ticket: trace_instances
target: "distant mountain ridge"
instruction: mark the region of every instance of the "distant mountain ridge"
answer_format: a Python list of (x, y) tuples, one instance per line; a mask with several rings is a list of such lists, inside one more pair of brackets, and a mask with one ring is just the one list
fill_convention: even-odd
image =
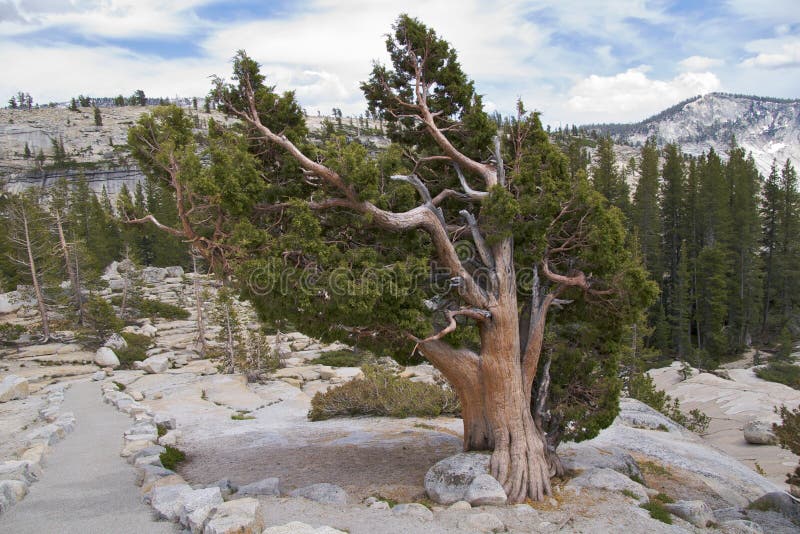
[(800, 99), (785, 99), (722, 93), (710, 93), (688, 99), (638, 123), (628, 124), (597, 124), (581, 126), (585, 130), (594, 130), (610, 134), (618, 144), (641, 146), (649, 136), (654, 136), (660, 145), (672, 142), (678, 143), (686, 154), (697, 155), (712, 148), (724, 157), (730, 145), (731, 138), (735, 137), (737, 144), (752, 154), (759, 171), (766, 176), (774, 159), (780, 166), (789, 158), (797, 169), (800, 165)]

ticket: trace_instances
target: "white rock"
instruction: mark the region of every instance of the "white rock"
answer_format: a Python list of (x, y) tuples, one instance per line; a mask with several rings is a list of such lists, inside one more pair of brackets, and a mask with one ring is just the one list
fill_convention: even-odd
[(105, 379), (106, 375), (105, 371), (101, 370), (96, 372), (92, 375), (92, 380), (95, 381), (100, 381)]
[(443, 459), (430, 468), (426, 474), (424, 481), (425, 488), (428, 495), (432, 500), (440, 504), (450, 504), (463, 500), (470, 485), (479, 474), (488, 474), (489, 455), (480, 453), (460, 453), (453, 456)]
[(743, 432), (744, 439), (750, 444), (765, 445), (772, 445), (776, 444), (777, 440), (772, 428), (772, 423), (761, 420), (753, 420), (748, 422), (744, 425)]
[(674, 503), (668, 503), (664, 505), (669, 512), (687, 521), (700, 528), (704, 528), (711, 523), (716, 523), (716, 518), (711, 508), (703, 501), (696, 500), (694, 501), (678, 501)]
[(113, 278), (108, 280), (108, 286), (110, 290), (115, 291), (120, 291), (124, 290), (127, 282), (121, 278)]
[(462, 528), (465, 527), (471, 532), (498, 532), (505, 531), (506, 528), (504, 524), (496, 515), (489, 513), (477, 513), (469, 516), (461, 522)]
[(377, 501), (368, 505), (370, 509), (385, 510), (389, 510), (390, 508), (388, 502), (384, 501)]
[(240, 486), (236, 494), (244, 496), (248, 495), (252, 496), (261, 495), (265, 495), (276, 496), (280, 495), (280, 479), (275, 477), (271, 477), (248, 484)]
[(583, 488), (589, 488), (620, 492), (627, 491), (635, 495), (637, 500), (640, 504), (649, 502), (649, 498), (645, 489), (642, 485), (619, 473), (611, 469), (605, 468), (593, 468), (586, 471), (577, 477), (569, 481), (565, 487), (571, 489), (579, 494)]
[(120, 334), (114, 333), (108, 338), (104, 344), (104, 346), (112, 349), (113, 350), (117, 350), (125, 348), (128, 346), (127, 342)]
[(0, 480), (18, 480), (30, 484), (38, 480), (42, 473), (40, 466), (30, 461), (24, 460), (11, 460), (0, 463)]
[(107, 347), (101, 347), (96, 351), (94, 360), (96, 364), (102, 367), (112, 367), (114, 368), (119, 366), (120, 362), (117, 356), (111, 348)]
[(181, 278), (184, 274), (184, 269), (180, 266), (170, 266), (165, 268), (166, 277), (171, 278)]
[(158, 439), (158, 443), (163, 446), (174, 446), (178, 445), (182, 437), (182, 432), (177, 430), (170, 430)]
[(205, 508), (210, 511), (211, 507), (224, 503), (220, 489), (217, 487), (207, 488), (194, 490), (182, 496), (178, 514), (180, 523), (185, 526), (189, 526), (189, 515), (201, 508)]
[(145, 324), (147, 325), (142, 326), (139, 332), (143, 335), (151, 337), (155, 337), (158, 331), (156, 327), (150, 324)]
[(144, 283), (155, 284), (164, 280), (167, 276), (167, 270), (163, 268), (155, 267), (147, 267), (141, 270), (142, 279), (146, 282)]
[(421, 504), (415, 503), (403, 503), (395, 506), (392, 510), (393, 515), (416, 518), (421, 520), (428, 521), (433, 520), (433, 513), (428, 508)]
[(346, 491), (337, 485), (326, 483), (320, 483), (294, 490), (289, 495), (293, 497), (302, 497), (317, 502), (325, 504), (346, 504), (348, 499)]
[(270, 527), (264, 530), (262, 534), (344, 534), (344, 531), (338, 530), (328, 526), (323, 526), (316, 528), (310, 525), (300, 522), (295, 521), (282, 525)]
[(719, 529), (726, 534), (763, 534), (763, 530), (760, 525), (752, 521), (746, 520), (731, 520), (722, 522), (719, 526)]
[(15, 480), (0, 480), (0, 496), (5, 496), (10, 503), (16, 503), (22, 500), (28, 492), (28, 485), (24, 482), (19, 480)]
[(29, 387), (28, 382), (26, 379), (13, 375), (8, 375), (0, 383), (0, 402), (7, 402), (12, 400), (23, 399), (27, 397), (29, 393)]
[(148, 358), (141, 362), (141, 367), (146, 373), (155, 374), (164, 373), (169, 367), (169, 358), (163, 355), (156, 355)]
[(179, 517), (179, 511), (185, 495), (193, 491), (191, 487), (187, 484), (179, 484), (175, 485), (155, 487), (150, 494), (150, 504), (159, 517), (171, 521), (176, 521)]
[(469, 502), (462, 500), (463, 501), (458, 501), (449, 506), (448, 510), (458, 511), (462, 511), (471, 510), (472, 506)]
[(263, 531), (263, 523), (261, 517), (259, 500), (251, 498), (245, 498), (226, 502), (212, 508), (204, 527), (203, 534), (257, 534)]
[(138, 402), (144, 400), (144, 395), (141, 391), (137, 390), (130, 390), (129, 393), (132, 399)]
[(168, 415), (164, 413), (156, 413), (153, 418), (153, 424), (164, 426), (166, 429), (171, 430), (176, 429), (176, 422), (175, 418)]
[(15, 312), (19, 310), (22, 305), (20, 294), (16, 291), (0, 294), (0, 314), (6, 314)]
[(464, 500), (468, 501), (472, 506), (489, 505), (502, 505), (506, 504), (507, 496), (502, 486), (495, 478), (488, 474), (479, 474), (472, 482), (469, 486), (464, 496)]

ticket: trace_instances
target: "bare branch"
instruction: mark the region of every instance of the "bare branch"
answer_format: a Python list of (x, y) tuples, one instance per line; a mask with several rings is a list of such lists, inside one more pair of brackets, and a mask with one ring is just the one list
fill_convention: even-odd
[(461, 210), (459, 213), (465, 220), (470, 228), (475, 245), (483, 263), (487, 267), (494, 270), (495, 266), (494, 258), (489, 249), (484, 238), (481, 233), (475, 218), (471, 213), (466, 210)]
[(425, 203), (432, 203), (431, 195), (428, 189), (415, 173), (408, 175), (391, 175), (390, 179), (397, 181), (402, 181), (411, 184), (419, 193)]
[(158, 228), (169, 233), (174, 236), (181, 237), (186, 237), (182, 231), (176, 229), (165, 225), (159, 222), (152, 214), (149, 214), (144, 217), (135, 219), (127, 219), (124, 221), (128, 224), (141, 224), (152, 223)]
[(437, 333), (423, 340), (417, 340), (418, 343), (422, 344), (442, 339), (446, 335), (454, 331), (457, 327), (456, 316), (465, 316), (479, 321), (485, 321), (491, 319), (491, 314), (489, 311), (475, 308), (464, 308), (457, 310), (448, 310), (445, 313), (449, 320), (448, 325)]
[(495, 135), (493, 139), (493, 143), (495, 162), (495, 166), (497, 178), (499, 184), (504, 186), (506, 185), (506, 181), (504, 165), (501, 150), (500, 140), (499, 136)]
[(471, 188), (468, 184), (464, 175), (458, 163), (454, 162), (453, 166), (455, 169), (462, 187), (467, 195), (474, 200), (481, 200), (488, 196), (488, 192), (484, 192), (475, 190)]

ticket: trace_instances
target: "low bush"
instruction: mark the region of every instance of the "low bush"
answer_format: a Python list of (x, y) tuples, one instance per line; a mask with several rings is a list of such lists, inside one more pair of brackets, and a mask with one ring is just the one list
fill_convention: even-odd
[(13, 342), (17, 340), (27, 330), (22, 326), (17, 324), (5, 323), (0, 323), (0, 344), (8, 344)]
[(352, 380), (340, 386), (316, 394), (311, 401), (310, 419), (315, 421), (340, 416), (368, 415), (373, 416), (387, 416), (400, 418), (411, 417), (434, 417), (442, 415), (459, 415), (460, 406), (456, 393), (448, 387), (412, 381), (393, 374), (390, 370), (374, 365), (363, 365), (362, 370), (365, 377)]
[(646, 373), (631, 374), (628, 385), (629, 396), (644, 403), (668, 417), (675, 422), (696, 433), (703, 434), (707, 431), (711, 418), (696, 408), (691, 410), (688, 415), (683, 413), (680, 408), (680, 403), (678, 399), (673, 399), (662, 390), (656, 388), (652, 378)]
[(175, 471), (179, 463), (183, 462), (185, 459), (185, 453), (177, 448), (167, 445), (165, 453), (161, 453), (159, 457), (163, 466), (167, 469)]
[(667, 524), (672, 524), (671, 515), (662, 502), (654, 499), (648, 503), (640, 505), (640, 507), (648, 511), (650, 515), (650, 517)]
[(153, 343), (151, 338), (147, 336), (126, 332), (121, 334), (127, 343), (127, 347), (120, 349), (116, 349), (115, 352), (120, 362), (121, 368), (131, 368), (134, 362), (146, 359), (146, 351)]
[(189, 318), (190, 313), (184, 308), (167, 303), (152, 299), (143, 298), (135, 304), (141, 315), (144, 316), (154, 318), (158, 317), (170, 320), (183, 320)]
[[(781, 447), (789, 450), (796, 455), (800, 455), (800, 407), (790, 411), (786, 406), (782, 406), (776, 411), (781, 417), (782, 421), (780, 425), (773, 425), (773, 429), (776, 436)], [(792, 493), (800, 498), (800, 470), (800, 462), (794, 472), (788, 473), (786, 481), (792, 488)]]
[(348, 350), (336, 350), (323, 353), (311, 363), (335, 367), (360, 367), (364, 362), (364, 354), (355, 352)]
[(796, 389), (800, 390), (800, 366), (786, 362), (774, 361), (769, 363), (766, 367), (756, 369), (755, 374), (761, 379), (783, 384)]

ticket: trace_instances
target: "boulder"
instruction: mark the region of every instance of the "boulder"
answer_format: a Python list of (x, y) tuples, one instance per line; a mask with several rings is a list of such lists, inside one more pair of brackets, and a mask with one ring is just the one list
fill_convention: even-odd
[(558, 449), (558, 456), (566, 470), (576, 472), (581, 472), (593, 468), (610, 468), (633, 479), (644, 480), (644, 477), (636, 460), (626, 451), (618, 446), (598, 447), (590, 441), (585, 441), (580, 443), (570, 442), (562, 443)]
[(154, 326), (150, 324), (145, 324), (147, 325), (142, 326), (140, 330), (140, 334), (150, 337), (155, 337), (157, 333), (157, 328)]
[(744, 438), (749, 444), (766, 445), (773, 445), (777, 443), (777, 439), (772, 429), (772, 423), (761, 420), (751, 420), (745, 424), (743, 431)]
[(260, 534), (263, 529), (263, 523), (261, 517), (259, 501), (253, 498), (245, 498), (226, 502), (211, 509), (203, 530), (203, 534)]
[(774, 510), (782, 514), (790, 520), (796, 523), (800, 524), (800, 500), (794, 498), (787, 493), (778, 491), (768, 493), (752, 502), (751, 507), (758, 509), (763, 509), (765, 508)]
[(29, 385), (26, 379), (13, 375), (8, 375), (0, 383), (0, 402), (7, 402), (13, 400), (23, 399), (27, 397), (29, 393)]
[(166, 278), (181, 278), (184, 274), (184, 269), (180, 266), (170, 266), (165, 268)]
[(669, 503), (664, 505), (667, 510), (674, 515), (683, 519), (700, 528), (704, 528), (711, 523), (716, 523), (717, 521), (713, 511), (708, 504), (703, 501), (696, 500), (694, 501), (678, 501), (674, 503)]
[(158, 517), (171, 521), (176, 521), (179, 517), (179, 512), (184, 496), (193, 491), (191, 487), (187, 484), (179, 484), (175, 485), (163, 486), (153, 488), (150, 494), (150, 504)]
[(17, 480), (25, 483), (30, 484), (38, 480), (42, 472), (40, 466), (30, 461), (24, 460), (11, 460), (0, 463), (0, 480)]
[(428, 508), (421, 504), (415, 503), (403, 503), (395, 506), (392, 510), (393, 515), (416, 518), (421, 520), (428, 521), (433, 520), (433, 513)]
[(448, 510), (457, 511), (462, 511), (471, 510), (472, 506), (469, 502), (465, 501), (458, 501), (449, 506)]
[(161, 355), (155, 355), (157, 356), (152, 356), (142, 361), (139, 366), (144, 371), (149, 374), (155, 374), (164, 373), (169, 367), (170, 362), (168, 357)]
[(102, 367), (112, 367), (114, 368), (119, 366), (120, 362), (117, 356), (111, 348), (103, 346), (105, 347), (101, 347), (96, 351), (94, 360), (96, 364)]
[(461, 527), (470, 532), (479, 532), (483, 533), (496, 532), (501, 532), (507, 530), (504, 524), (496, 515), (489, 513), (480, 513), (476, 514), (470, 515), (468, 517), (461, 521)]
[(489, 455), (480, 453), (459, 453), (438, 462), (427, 471), (424, 481), (424, 486), (429, 497), (434, 501), (440, 504), (451, 504), (461, 500), (465, 500), (467, 490), (477, 476), (483, 474), (488, 474)]
[(162, 426), (168, 430), (172, 430), (176, 428), (176, 422), (175, 418), (168, 415), (164, 413), (156, 413), (153, 419), (154, 424)]
[(205, 508), (209, 510), (213, 507), (224, 503), (220, 488), (216, 487), (193, 490), (193, 491), (183, 494), (179, 508), (178, 514), (180, 523), (185, 526), (189, 526), (189, 515), (201, 508)]
[(763, 530), (760, 525), (752, 521), (746, 520), (731, 520), (729, 521), (725, 521), (719, 524), (719, 530), (725, 534), (763, 534)]
[(163, 268), (155, 267), (147, 267), (141, 270), (142, 279), (145, 283), (154, 284), (158, 283), (164, 280), (167, 276), (167, 270)]
[(271, 477), (252, 483), (240, 486), (237, 492), (237, 495), (245, 496), (249, 495), (253, 496), (260, 495), (280, 496), (280, 482), (279, 478)]
[[(328, 483), (320, 483), (297, 489), (291, 492), (289, 496), (296, 497), (302, 497), (317, 502), (325, 504), (337, 504), (342, 505), (347, 503), (348, 496), (345, 490), (336, 485)], [(241, 493), (242, 488), (238, 489)]]
[(507, 496), (502, 486), (495, 478), (488, 474), (479, 474), (472, 482), (469, 486), (464, 496), (464, 500), (468, 502), (473, 506), (488, 505), (504, 505), (507, 501)]
[(19, 310), (22, 305), (20, 294), (16, 291), (0, 294), (0, 314), (6, 314), (15, 312)]
[(146, 465), (137, 469), (137, 475), (135, 483), (140, 486), (148, 485), (161, 478), (175, 474), (175, 472), (160, 466)]
[(637, 501), (641, 504), (649, 502), (649, 498), (646, 489), (642, 485), (619, 473), (611, 469), (605, 468), (593, 468), (586, 471), (566, 484), (566, 488), (571, 489), (579, 494), (583, 488), (598, 489), (620, 492), (627, 491), (635, 495)]
[(104, 344), (104, 346), (112, 349), (113, 350), (117, 350), (125, 348), (128, 346), (127, 342), (120, 334), (114, 333), (108, 338)]
[(22, 500), (28, 492), (28, 486), (25, 482), (18, 480), (0, 480), (0, 498), (5, 497), (9, 503), (16, 503)]
[(115, 278), (108, 281), (108, 288), (113, 291), (123, 291), (126, 285), (126, 280), (119, 278)]
[(180, 441), (182, 437), (182, 432), (177, 430), (170, 430), (158, 439), (158, 444), (165, 446), (177, 446)]
[(100, 381), (106, 379), (106, 372), (101, 370), (96, 372), (92, 375), (92, 380), (95, 381)]
[(270, 527), (264, 530), (262, 534), (344, 534), (344, 531), (338, 530), (328, 526), (322, 526), (318, 528), (312, 526), (298, 521), (295, 521), (282, 525)]

